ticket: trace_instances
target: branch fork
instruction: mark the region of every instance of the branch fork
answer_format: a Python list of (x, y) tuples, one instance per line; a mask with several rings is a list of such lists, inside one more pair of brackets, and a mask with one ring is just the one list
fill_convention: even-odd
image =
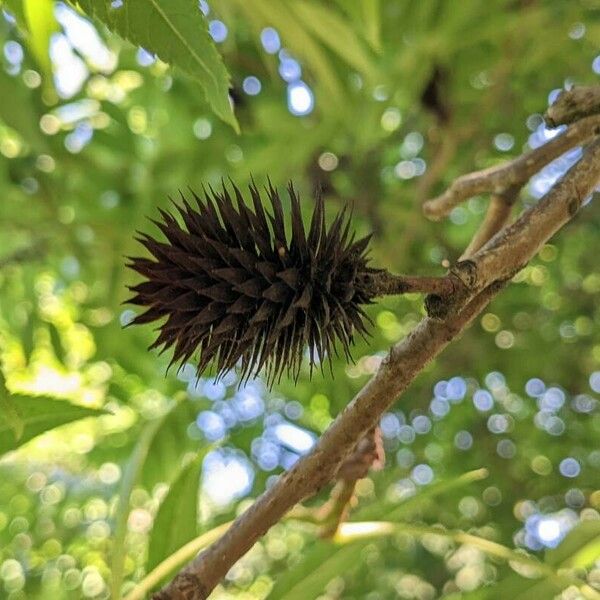
[[(560, 228), (575, 216), (583, 199), (593, 192), (600, 182), (600, 139), (595, 139), (600, 133), (600, 87), (584, 92), (578, 88), (562, 94), (547, 114), (550, 124), (573, 123), (560, 135), (509, 163), (460, 177), (440, 196), (425, 203), (424, 212), (431, 218), (438, 219), (448, 214), (452, 208), (468, 198), (486, 192), (492, 193), (489, 209), (480, 229), (449, 274), (441, 278), (415, 278), (379, 274), (375, 278), (382, 294), (396, 290), (428, 292), (426, 303), (430, 316), (425, 317), (406, 338), (393, 347), (375, 375), (336, 418), (311, 451), (286, 472), (241, 515), (221, 538), (195, 558), (161, 591), (153, 595), (156, 600), (205, 600), (235, 562), (247, 552), (260, 537), (298, 503), (314, 494), (334, 478), (339, 479), (330, 501), (322, 510), (326, 524), (324, 535), (332, 535), (343, 518), (352, 497), (357, 476), (366, 474), (364, 468), (346, 472), (343, 465), (350, 466), (363, 438), (367, 447), (381, 416), (397, 399), (429, 361), (433, 359), (483, 311), (490, 301)], [(544, 166), (571, 148), (588, 143), (579, 160), (538, 203), (525, 211), (512, 224), (507, 225), (511, 208), (528, 179)]]

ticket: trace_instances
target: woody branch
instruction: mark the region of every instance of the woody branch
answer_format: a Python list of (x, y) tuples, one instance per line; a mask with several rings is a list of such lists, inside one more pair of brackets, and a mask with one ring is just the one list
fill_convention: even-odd
[(251, 507), (237, 518), (225, 534), (190, 563), (164, 588), (154, 595), (155, 600), (204, 600), (236, 561), (243, 556), (265, 532), (298, 503), (316, 493), (336, 476), (340, 466), (356, 446), (357, 442), (377, 425), (381, 416), (431, 360), (437, 356), (487, 305), (490, 301), (557, 231), (574, 217), (585, 198), (593, 192), (600, 182), (600, 116), (584, 117), (544, 146), (526, 154), (507, 165), (468, 175), (456, 180), (445, 194), (427, 203), (426, 213), (440, 218), (459, 202), (475, 194), (489, 191), (497, 194), (514, 188), (515, 192), (540, 168), (567, 150), (584, 142), (589, 142), (580, 159), (538, 203), (527, 210), (510, 225), (494, 232), (506, 222), (507, 216), (499, 218), (470, 250), (466, 259), (458, 262), (451, 271), (454, 293), (438, 302), (436, 316), (426, 316), (405, 339), (393, 346), (377, 372), (337, 417), (312, 450), (255, 501)]

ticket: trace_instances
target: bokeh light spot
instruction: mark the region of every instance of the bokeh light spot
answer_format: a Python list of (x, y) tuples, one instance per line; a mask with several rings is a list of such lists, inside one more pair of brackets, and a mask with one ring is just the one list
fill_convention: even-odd
[(222, 21), (218, 20), (213, 20), (209, 22), (209, 32), (211, 36), (216, 43), (221, 43), (225, 41), (227, 37), (228, 33), (228, 29), (226, 25)]
[(291, 113), (297, 116), (303, 116), (311, 113), (314, 107), (314, 97), (312, 91), (307, 84), (301, 81), (300, 81), (289, 84), (287, 89), (288, 103), (288, 107)]
[(581, 467), (578, 461), (575, 458), (569, 457), (562, 460), (559, 465), (559, 470), (562, 475), (569, 478), (573, 478), (577, 477), (580, 473)]

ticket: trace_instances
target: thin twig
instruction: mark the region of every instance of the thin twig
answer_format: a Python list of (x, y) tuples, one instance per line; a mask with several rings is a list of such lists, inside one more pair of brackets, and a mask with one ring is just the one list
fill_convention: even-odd
[[(433, 158), (428, 164), (425, 173), (420, 178), (417, 183), (415, 193), (417, 203), (421, 205), (428, 196), (431, 189), (441, 178), (443, 173), (451, 162), (456, 154), (459, 143), (462, 139), (456, 131), (447, 128), (439, 132), (440, 137), (438, 149), (433, 148)], [(418, 210), (412, 214), (419, 215)]]
[(464, 260), (476, 252), (486, 243), (499, 231), (505, 226), (509, 218), (514, 204), (518, 196), (521, 186), (514, 186), (502, 194), (492, 194), (485, 217), (468, 246), (461, 256), (459, 260)]
[(336, 482), (331, 492), (329, 500), (319, 511), (318, 519), (321, 523), (319, 536), (326, 539), (332, 538), (336, 533), (341, 523), (345, 521), (350, 511), (350, 506), (354, 497), (354, 493), (358, 479), (341, 479)]
[(416, 293), (435, 294), (441, 296), (450, 296), (455, 290), (455, 285), (452, 276), (433, 277), (397, 275), (381, 270), (365, 275), (365, 283), (373, 292), (375, 296), (394, 295), (408, 293)]
[(569, 90), (565, 90), (561, 92), (554, 103), (549, 107), (544, 115), (545, 122), (551, 127), (556, 127), (562, 124), (568, 124), (591, 115), (595, 115), (600, 113), (600, 85), (594, 86), (576, 86)]
[(600, 115), (594, 115), (580, 120), (573, 124), (563, 133), (555, 137), (543, 145), (520, 156), (513, 161), (462, 176), (456, 179), (443, 194), (424, 203), (423, 208), (425, 215), (432, 219), (437, 220), (449, 214), (453, 208), (465, 200), (479, 194), (488, 192), (500, 194), (514, 186), (522, 186), (540, 169), (572, 148), (584, 143), (600, 133)]
[(366, 477), (371, 469), (377, 470), (382, 469), (385, 459), (380, 427), (375, 427), (360, 439), (354, 450), (342, 463), (336, 475), (337, 482), (331, 491), (329, 500), (316, 511), (316, 522), (321, 523), (320, 537), (329, 538), (334, 536), (340, 525), (347, 517), (354, 499), (354, 492), (358, 481)]

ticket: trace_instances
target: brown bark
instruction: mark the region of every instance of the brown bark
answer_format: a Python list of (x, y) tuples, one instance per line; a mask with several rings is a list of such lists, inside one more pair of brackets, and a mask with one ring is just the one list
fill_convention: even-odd
[(436, 277), (416, 276), (395, 275), (383, 270), (365, 276), (368, 280), (367, 284), (375, 296), (394, 295), (408, 293), (417, 293), (434, 294), (442, 296), (448, 296), (455, 292), (455, 284), (451, 276)]
[(562, 91), (555, 102), (549, 107), (544, 116), (545, 121), (553, 128), (561, 124), (569, 124), (584, 117), (600, 113), (600, 86), (576, 86), (569, 90)]
[(518, 196), (520, 190), (520, 186), (516, 186), (506, 191), (504, 194), (493, 194), (490, 199), (487, 211), (483, 221), (466, 249), (459, 260), (464, 260), (476, 252), (499, 231), (505, 226), (509, 219), (514, 203)]

